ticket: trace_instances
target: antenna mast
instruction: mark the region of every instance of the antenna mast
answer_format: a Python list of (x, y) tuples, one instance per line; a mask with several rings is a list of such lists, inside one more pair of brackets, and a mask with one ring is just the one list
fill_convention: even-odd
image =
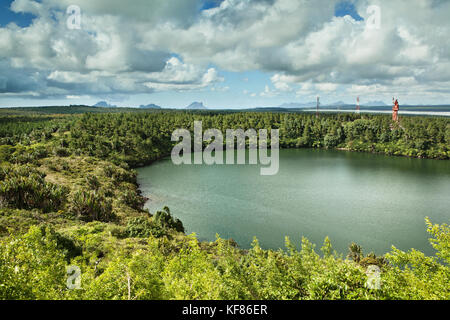
[(319, 116), (319, 110), (320, 102), (320, 98), (321, 97), (317, 96), (317, 100), (316, 115), (317, 119)]
[(357, 113), (359, 114), (360, 112), (360, 99), (358, 95), (357, 99), (356, 112)]

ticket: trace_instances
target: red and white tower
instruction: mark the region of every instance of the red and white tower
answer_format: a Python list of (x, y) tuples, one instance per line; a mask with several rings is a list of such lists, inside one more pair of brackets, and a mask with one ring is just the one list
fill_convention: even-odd
[(393, 114), (392, 119), (394, 122), (398, 122), (399, 103), (398, 100), (393, 97)]

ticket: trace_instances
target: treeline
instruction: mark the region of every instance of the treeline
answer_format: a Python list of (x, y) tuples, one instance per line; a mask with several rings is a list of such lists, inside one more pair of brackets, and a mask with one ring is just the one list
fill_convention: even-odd
[[(170, 153), (173, 144), (170, 140), (172, 132), (179, 128), (193, 129), (194, 120), (203, 121), (203, 129), (215, 128), (224, 132), (228, 129), (280, 129), (280, 147), (285, 148), (340, 148), (355, 151), (374, 152), (392, 155), (438, 159), (450, 159), (450, 120), (445, 118), (409, 117), (402, 117), (400, 123), (393, 123), (388, 116), (345, 114), (332, 114), (322, 115), (318, 118), (312, 114), (260, 113), (206, 113), (166, 112), (145, 113), (88, 114), (70, 117), (65, 120), (53, 120), (42, 123), (36, 122), (13, 122), (0, 125), (0, 158), (5, 159), (9, 156), (20, 156), (24, 148), (52, 140), (52, 149), (47, 151), (51, 154), (63, 154), (86, 155), (110, 160), (117, 164), (125, 162), (134, 167), (150, 163)], [(19, 145), (17, 150), (10, 148), (15, 145)]]
[[(322, 115), (318, 118), (311, 114), (160, 111), (156, 112), (112, 113), (59, 116), (19, 116), (0, 118), (0, 298), (5, 299), (450, 299), (450, 280), (450, 231), (447, 225), (434, 225), (426, 221), (436, 255), (430, 258), (417, 251), (403, 252), (396, 249), (382, 257), (364, 253), (358, 245), (351, 244), (347, 258), (334, 252), (327, 238), (319, 253), (308, 240), (304, 239), (299, 250), (287, 240), (285, 251), (263, 250), (255, 240), (252, 250), (240, 250), (232, 240), (219, 239), (211, 243), (199, 242), (194, 235), (185, 236), (182, 222), (173, 216), (168, 207), (154, 214), (142, 209), (145, 201), (138, 189), (134, 167), (148, 164), (170, 153), (172, 131), (179, 128), (193, 129), (194, 120), (203, 121), (203, 129), (216, 128), (224, 132), (228, 129), (280, 129), (280, 147), (285, 148), (337, 148), (406, 156), (448, 159), (450, 146), (449, 119), (441, 118), (405, 117), (396, 125), (389, 117), (351, 114)], [(78, 266), (81, 270), (81, 290), (67, 290), (67, 266)], [(369, 265), (377, 265), (381, 271), (381, 288), (376, 290), (367, 285)]]
[(318, 118), (310, 114), (250, 113), (212, 114), (207, 115), (178, 112), (171, 113), (143, 114), (119, 114), (97, 115), (87, 114), (70, 125), (70, 134), (61, 143), (73, 152), (118, 161), (124, 161), (133, 166), (145, 164), (168, 154), (174, 144), (170, 142), (171, 133), (178, 128), (193, 130), (193, 120), (203, 121), (203, 129), (216, 128), (225, 133), (227, 129), (269, 129), (280, 129), (280, 148), (342, 148), (354, 151), (376, 152), (393, 155), (439, 159), (450, 159), (450, 120), (443, 118), (403, 118), (399, 124), (393, 123), (388, 116), (362, 116), (352, 114), (340, 115), (322, 115)]

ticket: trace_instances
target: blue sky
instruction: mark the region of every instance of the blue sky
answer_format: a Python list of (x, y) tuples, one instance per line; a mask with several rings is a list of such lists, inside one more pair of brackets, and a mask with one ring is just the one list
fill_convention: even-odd
[[(389, 103), (392, 95), (402, 95), (403, 103), (446, 103), (449, 96), (446, 86), (448, 82), (447, 61), (442, 57), (442, 67), (438, 68), (440, 55), (445, 56), (448, 47), (439, 48), (439, 44), (429, 43), (425, 33), (406, 25), (391, 24), (393, 19), (384, 19), (382, 28), (375, 33), (364, 27), (365, 8), (357, 1), (336, 1), (330, 9), (330, 2), (317, 1), (306, 7), (299, 7), (295, 0), (173, 0), (160, 5), (137, 0), (136, 11), (117, 0), (90, 2), (86, 0), (72, 1), (80, 4), (84, 19), (91, 22), (88, 28), (73, 32), (60, 30), (65, 25), (64, 4), (69, 0), (5, 0), (0, 5), (0, 40), (4, 38), (4, 55), (0, 54), (0, 106), (17, 106), (94, 104), (102, 99), (119, 106), (136, 106), (153, 103), (163, 106), (182, 108), (194, 101), (200, 101), (210, 108), (236, 108), (277, 106), (285, 103), (313, 101), (318, 94), (324, 104), (339, 101), (354, 103), (358, 95), (363, 102), (379, 100)], [(103, 19), (116, 19), (118, 25), (108, 29), (97, 23)], [(436, 22), (441, 26), (439, 8), (430, 7), (428, 16), (436, 15)], [(392, 48), (398, 48), (398, 56), (390, 58), (385, 55)], [(396, 10), (383, 3), (382, 13)], [(432, 77), (426, 75), (435, 69), (439, 75)], [(369, 32), (373, 32), (373, 39), (366, 39)], [(433, 58), (434, 64), (423, 63)], [(24, 46), (23, 40), (34, 42)], [(418, 10), (411, 5), (405, 9)], [(391, 36), (393, 32), (398, 32), (397, 38)], [(74, 47), (71, 42), (81, 44)]]
[(22, 27), (26, 27), (30, 25), (34, 16), (32, 14), (22, 13), (14, 13), (14, 12), (10, 10), (10, 6), (13, 1), (14, 0), (2, 0), (2, 1), (0, 5), (0, 26), (5, 26), (10, 23), (13, 22), (19, 26)]

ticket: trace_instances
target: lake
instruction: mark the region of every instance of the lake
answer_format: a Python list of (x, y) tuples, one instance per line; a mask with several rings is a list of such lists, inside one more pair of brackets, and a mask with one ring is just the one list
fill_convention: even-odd
[(254, 236), (258, 237), (261, 247), (268, 249), (284, 248), (284, 240), (287, 235), (299, 247), (302, 235), (320, 247), (328, 235), (336, 251), (346, 254), (349, 243), (355, 242), (362, 246), (365, 253), (372, 251), (379, 255), (390, 251), (391, 244), (403, 250), (414, 248), (434, 255), (433, 247), (429, 246), (424, 217), (429, 216), (434, 223), (448, 223), (450, 219), (450, 162), (424, 159), (414, 159), (354, 152), (305, 149), (280, 150), (280, 166), (278, 174), (273, 176), (260, 176), (259, 165), (174, 165), (170, 158), (159, 161), (147, 167), (138, 169), (138, 181), (144, 196), (150, 198), (145, 207), (153, 213), (165, 206), (169, 207), (173, 215), (182, 220), (187, 233), (195, 232), (200, 240), (214, 241), (217, 232), (222, 238), (234, 238), (241, 248), (249, 248)]

